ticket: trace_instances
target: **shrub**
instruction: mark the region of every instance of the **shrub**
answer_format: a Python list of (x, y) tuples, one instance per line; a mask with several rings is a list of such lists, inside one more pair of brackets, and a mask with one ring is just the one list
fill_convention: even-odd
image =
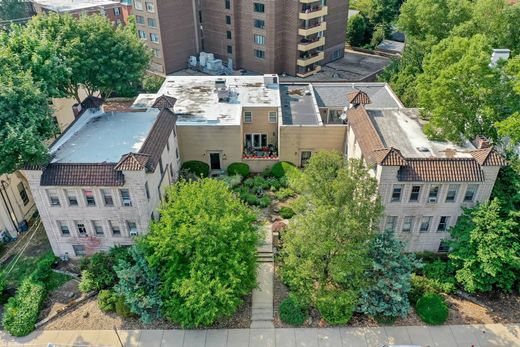
[(449, 312), (448, 307), (443, 297), (438, 294), (428, 293), (421, 297), (417, 302), (416, 307), (416, 311), (420, 318), (426, 323), (434, 325), (438, 325), (442, 324), (447, 320)]
[(3, 326), (12, 336), (25, 336), (34, 330), (34, 326), (38, 319), (40, 309), (45, 299), (47, 293), (45, 287), (42, 283), (37, 283), (33, 282), (29, 279), (25, 279), (20, 286), (15, 297), (10, 298), (8, 302), (4, 307)]
[(412, 273), (411, 280), (411, 290), (408, 295), (410, 303), (415, 304), (422, 296), (426, 294), (433, 293), (437, 294), (442, 292), (442, 286), (438, 283), (423, 276), (419, 276)]
[(294, 196), (294, 191), (290, 188), (282, 188), (275, 193), (275, 197), (279, 200), (283, 201), (289, 198), (290, 197)]
[(165, 79), (164, 77), (153, 74), (147, 74), (143, 79), (143, 89), (145, 93), (152, 93), (154, 94), (158, 92), (163, 83)]
[(427, 264), (423, 267), (422, 271), (427, 278), (437, 283), (440, 288), (442, 288), (442, 291), (446, 293), (450, 293), (454, 291), (456, 282), (455, 277), (455, 272), (448, 261), (436, 260), (432, 262)]
[(368, 19), (361, 14), (356, 14), (348, 19), (348, 21), (346, 33), (347, 37), (347, 41), (351, 46), (356, 47), (360, 47), (369, 42), (367, 36), (370, 35), (370, 30), (368, 30)]
[(271, 169), (271, 174), (272, 176), (277, 178), (281, 178), (287, 175), (287, 174), (296, 170), (297, 172), (297, 169), (295, 165), (289, 162), (285, 161), (281, 161), (273, 165)]
[(99, 252), (85, 259), (82, 264), (81, 280), (79, 286), (80, 291), (84, 293), (95, 291), (112, 287), (116, 284), (117, 277), (112, 267), (121, 259), (128, 259), (128, 248), (122, 247), (114, 247), (108, 252)]
[(182, 164), (181, 169), (186, 170), (195, 175), (198, 177), (208, 177), (209, 175), (210, 168), (208, 164), (200, 161), (194, 160), (190, 160), (192, 161), (187, 161)]
[(271, 191), (275, 191), (279, 190), (282, 186), (279, 180), (275, 178), (267, 178), (266, 181), (267, 185), (269, 186)]
[(292, 218), (295, 214), (294, 210), (292, 208), (288, 207), (281, 207), (280, 210), (280, 216), (285, 219), (289, 219)]
[(125, 298), (122, 296), (116, 296), (115, 303), (115, 312), (120, 316), (126, 318), (133, 317), (134, 315), (131, 311), (129, 305), (125, 302)]
[(238, 186), (239, 186), (242, 181), (242, 176), (241, 176), (237, 174), (236, 175), (230, 176), (221, 176), (220, 179), (221, 180), (230, 188), (234, 188)]
[(228, 175), (239, 175), (243, 177), (247, 177), (250, 173), (250, 169), (248, 164), (239, 162), (235, 162), (235, 163), (230, 164), (227, 168)]
[(357, 294), (353, 291), (328, 291), (319, 296), (317, 300), (316, 306), (322, 317), (326, 322), (332, 325), (346, 324), (351, 318), (357, 303)]
[(3, 294), (4, 290), (7, 288), (7, 284), (6, 277), (3, 271), (0, 271), (0, 303), (2, 302)]
[(279, 307), (280, 315), (280, 319), (284, 322), (288, 324), (299, 326), (303, 324), (305, 318), (299, 305), (290, 297), (285, 299), (281, 303)]
[(271, 198), (268, 196), (263, 196), (258, 200), (258, 204), (261, 208), (265, 208), (269, 206), (271, 203)]
[(98, 295), (98, 305), (102, 312), (114, 312), (115, 310), (115, 305), (117, 300), (117, 296), (112, 292), (109, 290), (101, 290)]
[(49, 281), (51, 278), (53, 273), (52, 270), (52, 265), (56, 262), (58, 258), (51, 253), (49, 253), (44, 256), (36, 263), (35, 270), (31, 274), (29, 279), (33, 282), (38, 282), (44, 284), (48, 289), (52, 289)]
[(251, 206), (257, 206), (259, 205), (259, 201), (258, 197), (254, 194), (247, 193), (242, 196), (241, 195), (241, 199)]

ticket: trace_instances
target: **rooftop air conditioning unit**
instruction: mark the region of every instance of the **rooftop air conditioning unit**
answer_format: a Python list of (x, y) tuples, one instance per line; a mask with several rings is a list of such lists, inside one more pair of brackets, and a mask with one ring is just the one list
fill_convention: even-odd
[(264, 77), (264, 85), (266, 86), (276, 84), (278, 84), (278, 76), (275, 74), (265, 74)]
[(138, 236), (138, 231), (134, 229), (130, 230), (130, 236)]

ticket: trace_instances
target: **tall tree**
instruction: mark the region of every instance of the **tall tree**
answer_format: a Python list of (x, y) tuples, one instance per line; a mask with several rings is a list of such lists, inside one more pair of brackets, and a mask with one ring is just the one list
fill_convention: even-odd
[(345, 164), (342, 157), (338, 152), (319, 152), (313, 154), (296, 188), (301, 191), (305, 210), (294, 217), (283, 237), (284, 245), (281, 253), (282, 265), (282, 277), (291, 289), (310, 302), (315, 303), (323, 301), (333, 290), (337, 295), (351, 291), (357, 292), (364, 282), (363, 274), (368, 264), (367, 255), (370, 241), (374, 233), (382, 209), (377, 194), (377, 183), (374, 178), (370, 177), (366, 168), (361, 162), (353, 160)]
[[(520, 105), (517, 105), (516, 112), (509, 117), (495, 124), (496, 127), (500, 136), (505, 137), (514, 145), (520, 144)], [(508, 61), (505, 67), (505, 79), (509, 79), (515, 93), (520, 97), (520, 55), (516, 56)]]
[(209, 325), (219, 318), (233, 313), (241, 302), (244, 295), (249, 293), (256, 286), (256, 242), (258, 237), (254, 227), (255, 215), (227, 187), (222, 181), (210, 179), (188, 182), (180, 182), (168, 189), (168, 200), (160, 208), (161, 219), (152, 225), (150, 232), (143, 241), (149, 266), (158, 270), (161, 281), (160, 291), (163, 302), (163, 312), (165, 317), (186, 327)]
[(22, 0), (0, 0), (0, 20), (6, 21), (27, 18), (31, 16), (31, 2)]
[(500, 202), (495, 199), (490, 202), (464, 211), (457, 224), (450, 230), (452, 251), (449, 256), (450, 260), (456, 268), (456, 280), (469, 292), (486, 292), (496, 288), (508, 291), (518, 288), (520, 277), (520, 217), (516, 211), (508, 219), (502, 216)]

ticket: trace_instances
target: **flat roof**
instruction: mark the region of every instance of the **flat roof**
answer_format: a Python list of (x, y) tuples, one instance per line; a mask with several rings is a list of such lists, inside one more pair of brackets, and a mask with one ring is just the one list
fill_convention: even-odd
[(356, 90), (360, 90), (364, 92), (369, 96), (371, 103), (364, 106), (367, 109), (394, 108), (404, 107), (385, 83), (369, 82), (333, 82), (329, 83), (325, 82), (314, 82), (312, 84), (316, 98), (319, 107), (340, 108), (348, 106), (347, 94)]
[(283, 125), (317, 125), (320, 121), (320, 115), (317, 107), (312, 89), (310, 84), (282, 84), (280, 86), (280, 93), (282, 104), (282, 117)]
[(472, 158), (470, 151), (476, 148), (468, 141), (461, 146), (450, 142), (433, 141), (427, 138), (423, 131), (418, 115), (418, 110), (414, 109), (394, 109), (366, 110), (385, 147), (393, 147), (401, 151), (404, 157), (411, 158), (424, 158), (433, 157), (446, 158), (450, 157), (461, 158)]
[(117, 1), (107, 0), (32, 0), (36, 3), (47, 9), (58, 12), (65, 12), (79, 10), (101, 6), (114, 5), (121, 4)]
[[(264, 84), (264, 76), (167, 76), (165, 81), (156, 95), (143, 94), (139, 96), (132, 107), (151, 107), (156, 97), (163, 95), (173, 96), (177, 99), (174, 109), (174, 113), (178, 116), (177, 125), (240, 125), (243, 107), (280, 107), (280, 96), (278, 84)], [(229, 92), (229, 101), (219, 101), (215, 85), (215, 81), (224, 79)]]
[(54, 157), (52, 163), (116, 163), (120, 160), (122, 155), (131, 152), (138, 152), (143, 144), (159, 114), (159, 109), (146, 112), (105, 112), (100, 111), (94, 112), (88, 110), (56, 141), (50, 150)]

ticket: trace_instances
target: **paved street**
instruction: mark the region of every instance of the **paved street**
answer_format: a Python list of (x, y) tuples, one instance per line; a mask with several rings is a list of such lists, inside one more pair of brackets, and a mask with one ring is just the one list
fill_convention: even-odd
[[(338, 347), (379, 347), (386, 343), (401, 344), (414, 344), (426, 347), (490, 347), (494, 346), (515, 347), (520, 346), (520, 324), (492, 324), (488, 325), (460, 325), (431, 327), (421, 326), (370, 328), (291, 329), (255, 329), (189, 330), (160, 330), (118, 331), (123, 346), (150, 347)], [(50, 342), (56, 347), (75, 346), (109, 346), (120, 347), (121, 343), (113, 330), (83, 331), (37, 331), (25, 338), (15, 339), (0, 332), (0, 346), (35, 346), (47, 347)]]

